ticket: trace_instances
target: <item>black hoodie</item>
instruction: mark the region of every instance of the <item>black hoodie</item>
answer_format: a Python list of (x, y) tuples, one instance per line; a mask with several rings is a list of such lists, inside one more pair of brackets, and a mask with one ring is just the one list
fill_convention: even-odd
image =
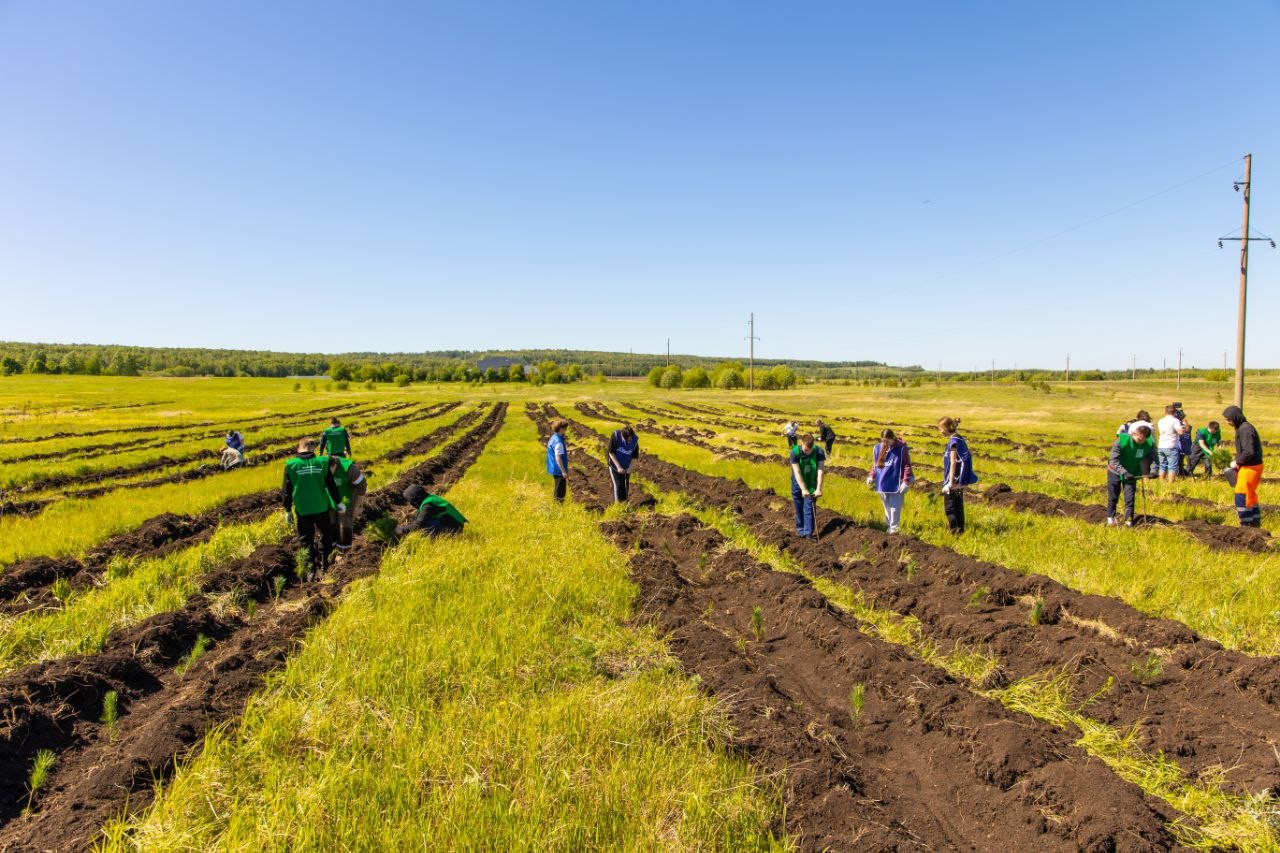
[(1240, 407), (1231, 406), (1224, 409), (1223, 416), (1235, 429), (1234, 443), (1236, 450), (1235, 462), (1237, 466), (1245, 466), (1260, 465), (1263, 461), (1261, 441), (1257, 431), (1252, 424), (1246, 420)]

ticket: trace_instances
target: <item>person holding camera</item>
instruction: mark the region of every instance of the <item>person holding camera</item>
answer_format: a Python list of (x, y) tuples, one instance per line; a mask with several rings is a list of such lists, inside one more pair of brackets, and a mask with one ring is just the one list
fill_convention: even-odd
[(1165, 407), (1165, 414), (1157, 423), (1158, 442), (1157, 443), (1158, 471), (1159, 477), (1171, 483), (1175, 481), (1179, 470), (1180, 440), (1183, 427), (1182, 419), (1178, 415), (1179, 408), (1175, 403)]
[(1143, 460), (1150, 457), (1155, 451), (1150, 428), (1146, 424), (1132, 427), (1128, 432), (1117, 436), (1110, 453), (1107, 471), (1108, 502), (1106, 525), (1116, 526), (1116, 511), (1122, 491), (1125, 499), (1125, 526), (1132, 527), (1134, 523), (1136, 496), (1136, 482), (1143, 474)]

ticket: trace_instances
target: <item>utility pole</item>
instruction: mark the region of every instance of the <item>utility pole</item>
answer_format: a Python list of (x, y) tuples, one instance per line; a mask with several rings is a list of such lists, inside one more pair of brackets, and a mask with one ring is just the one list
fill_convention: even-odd
[(670, 367), (670, 337), (667, 340), (667, 349), (666, 362), (666, 366)]
[(1070, 381), (1070, 354), (1068, 353), (1066, 357), (1066, 365), (1065, 380), (1068, 385)]
[(1132, 356), (1131, 381), (1136, 381), (1136, 354)]
[(995, 360), (993, 359), (991, 363), (991, 382), (993, 386), (996, 380), (995, 377)]
[(1178, 352), (1177, 384), (1177, 390), (1180, 391), (1181, 374), (1183, 355), (1183, 350), (1181, 347)]
[(1243, 189), (1243, 223), (1240, 237), (1223, 237), (1218, 240), (1219, 249), (1223, 247), (1223, 241), (1240, 241), (1241, 245), (1237, 337), (1235, 388), (1235, 405), (1243, 407), (1245, 375), (1245, 344), (1249, 243), (1254, 240), (1264, 240), (1270, 242), (1272, 248), (1276, 247), (1275, 241), (1264, 235), (1250, 236), (1251, 164), (1251, 153), (1244, 156), (1244, 180), (1234, 182), (1233, 186), (1236, 191)]
[(749, 390), (754, 391), (754, 343), (758, 338), (754, 334), (754, 313), (751, 312), (749, 322), (749, 333), (748, 337), (749, 343)]

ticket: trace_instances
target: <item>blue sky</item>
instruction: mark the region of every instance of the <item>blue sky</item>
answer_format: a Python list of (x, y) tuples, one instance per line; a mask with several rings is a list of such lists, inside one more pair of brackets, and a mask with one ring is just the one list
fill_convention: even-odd
[[(739, 354), (754, 310), (761, 356), (880, 360), (964, 369), (991, 364), (1107, 366), (1160, 365), (1163, 357), (1212, 367), (1234, 346), (1237, 251), (1214, 241), (1240, 227), (1240, 155), (1255, 153), (1254, 228), (1280, 236), (1280, 122), (1274, 101), (1280, 3), (640, 3), (0, 2), (0, 339), (240, 347), (314, 351), (545, 347), (648, 351)], [(1280, 254), (1256, 243), (1251, 266), (1251, 363), (1279, 365)]]

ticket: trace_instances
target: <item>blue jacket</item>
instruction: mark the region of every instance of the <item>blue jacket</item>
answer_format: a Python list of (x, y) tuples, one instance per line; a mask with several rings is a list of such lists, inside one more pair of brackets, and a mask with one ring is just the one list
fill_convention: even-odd
[(243, 452), (245, 446), (242, 434), (236, 431), (227, 434), (225, 442), (228, 447), (238, 451)]
[(957, 434), (950, 437), (944, 449), (942, 469), (944, 481), (950, 476), (951, 466), (950, 458), (952, 450), (956, 451), (959, 457), (959, 471), (952, 486), (968, 486), (977, 483), (979, 479), (973, 470), (971, 454), (966, 441)]
[(875, 462), (880, 453), (881, 443), (877, 443), (873, 449), (871, 473), (875, 490), (881, 493), (893, 493), (898, 492), (903, 481), (912, 482), (914, 478), (911, 466), (908, 446), (900, 439), (895, 439), (885, 454), (884, 467), (876, 467)]
[(567, 449), (564, 438), (557, 433), (553, 433), (547, 445), (546, 463), (547, 473), (556, 476), (561, 475), (561, 468), (557, 465), (556, 456), (561, 457), (561, 463), (565, 472), (568, 472)]
[[(632, 462), (639, 454), (639, 448), (638, 435), (633, 434), (629, 441), (624, 438), (621, 430), (615, 430), (609, 441), (608, 450), (618, 461), (624, 471), (628, 470)], [(609, 459), (609, 466), (613, 468), (613, 460)]]

